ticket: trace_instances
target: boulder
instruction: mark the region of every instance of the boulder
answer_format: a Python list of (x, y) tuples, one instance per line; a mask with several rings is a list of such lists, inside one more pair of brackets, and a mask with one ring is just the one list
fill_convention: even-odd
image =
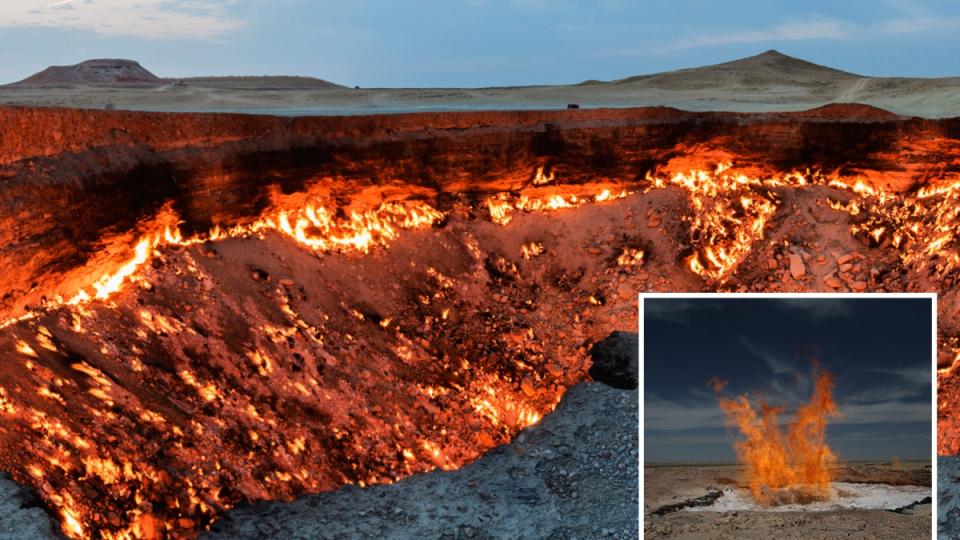
[(638, 389), (639, 339), (639, 334), (619, 331), (615, 331), (609, 336), (592, 347), (590, 354), (593, 363), (589, 369), (590, 376), (596, 381), (601, 382), (613, 387), (623, 389)]

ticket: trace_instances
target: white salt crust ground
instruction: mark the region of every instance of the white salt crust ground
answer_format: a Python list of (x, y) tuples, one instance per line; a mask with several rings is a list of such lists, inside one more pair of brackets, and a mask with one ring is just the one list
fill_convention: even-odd
[(719, 512), (748, 511), (805, 512), (830, 511), (852, 509), (878, 509), (891, 510), (904, 507), (931, 495), (931, 488), (918, 486), (896, 486), (884, 484), (870, 484), (837, 482), (830, 485), (834, 495), (828, 500), (807, 504), (794, 504), (775, 506), (763, 506), (753, 500), (748, 490), (740, 488), (728, 488), (723, 490), (723, 495), (713, 504), (708, 506), (687, 508), (684, 511)]

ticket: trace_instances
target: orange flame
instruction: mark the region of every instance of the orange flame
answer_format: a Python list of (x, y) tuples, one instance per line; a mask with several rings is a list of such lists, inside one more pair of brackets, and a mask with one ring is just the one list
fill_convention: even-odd
[(690, 223), (692, 243), (697, 250), (686, 259), (686, 265), (695, 274), (720, 282), (724, 281), (750, 252), (754, 243), (762, 238), (767, 224), (777, 210), (777, 199), (768, 190), (784, 186), (802, 187), (809, 183), (807, 176), (796, 172), (787, 174), (781, 177), (757, 178), (732, 171), (730, 163), (721, 163), (712, 172), (700, 169), (675, 173), (668, 177), (648, 174), (646, 179), (652, 188), (664, 188), (670, 185), (680, 187), (689, 193), (693, 215), (684, 219)]
[(579, 186), (563, 186), (564, 192), (558, 193), (559, 187), (534, 189), (529, 189), (516, 196), (509, 193), (499, 193), (485, 199), (484, 203), (487, 208), (491, 221), (500, 225), (508, 225), (513, 218), (513, 212), (518, 211), (529, 213), (554, 211), (564, 209), (574, 208), (591, 203), (601, 203), (626, 197), (632, 192), (624, 189), (615, 192), (609, 187)]
[[(413, 201), (384, 202), (377, 207), (361, 212), (353, 210), (347, 217), (337, 217), (335, 212), (317, 203), (309, 202), (301, 207), (267, 210), (254, 222), (226, 228), (215, 226), (208, 232), (184, 237), (178, 227), (180, 217), (168, 206), (161, 210), (153, 221), (144, 227), (152, 231), (142, 235), (136, 242), (129, 259), (91, 283), (93, 294), (83, 287), (67, 299), (60, 297), (48, 302), (45, 307), (54, 308), (64, 305), (81, 306), (96, 300), (107, 300), (129, 283), (137, 280), (139, 270), (153, 257), (156, 250), (165, 246), (189, 246), (212, 241), (261, 235), (268, 231), (275, 231), (293, 238), (299, 244), (309, 249), (320, 252), (335, 251), (369, 253), (372, 248), (386, 245), (397, 238), (401, 230), (429, 227), (446, 215), (423, 202)], [(0, 322), (0, 329), (34, 317), (34, 312)], [(33, 350), (25, 343), (17, 351), (30, 356)]]
[(719, 395), (725, 383), (714, 380), (714, 387), (718, 394), (719, 403), (726, 416), (727, 425), (738, 429), (742, 437), (734, 443), (738, 459), (745, 467), (745, 477), (753, 498), (761, 504), (770, 505), (802, 503), (828, 499), (830, 495), (830, 484), (837, 458), (827, 444), (825, 434), (828, 418), (838, 413), (832, 396), (833, 378), (828, 372), (815, 370), (816, 382), (810, 401), (797, 409), (794, 420), (781, 430), (778, 417), (786, 410), (782, 407), (773, 407), (760, 400), (756, 409), (746, 394), (730, 399)]

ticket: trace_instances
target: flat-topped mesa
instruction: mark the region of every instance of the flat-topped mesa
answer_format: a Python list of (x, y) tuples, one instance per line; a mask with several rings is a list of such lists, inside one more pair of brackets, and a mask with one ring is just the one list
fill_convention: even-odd
[(326, 183), (341, 196), (351, 196), (371, 187), (388, 187), (420, 198), (449, 193), (503, 192), (529, 185), (540, 168), (567, 186), (603, 180), (642, 187), (649, 172), (676, 172), (728, 163), (759, 176), (811, 170), (847, 177), (864, 177), (875, 186), (894, 191), (909, 190), (960, 171), (960, 119), (928, 120), (896, 116), (871, 107), (845, 104), (796, 113), (691, 113), (668, 108), (606, 109), (509, 112), (472, 112), (293, 118), (227, 114), (185, 114), (0, 107), (0, 231), (0, 268), (6, 283), (0, 295), (0, 319), (20, 314), (26, 306), (49, 300), (66, 273), (82, 265), (116, 241), (130, 249), (138, 224), (155, 218), (162, 208), (172, 208), (185, 233), (208, 231), (215, 226), (227, 227), (256, 219), (278, 192), (288, 194)]
[(69, 66), (52, 66), (25, 79), (9, 85), (19, 87), (36, 87), (86, 85), (155, 86), (163, 84), (163, 80), (144, 68), (137, 61), (122, 59), (93, 59)]

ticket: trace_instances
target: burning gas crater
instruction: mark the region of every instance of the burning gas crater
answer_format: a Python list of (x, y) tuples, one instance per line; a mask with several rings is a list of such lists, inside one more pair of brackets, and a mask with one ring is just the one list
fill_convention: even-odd
[[(63, 278), (42, 304), (11, 313), (0, 338), (5, 369), (0, 372), (0, 467), (34, 487), (61, 520), (63, 533), (76, 538), (189, 538), (208, 527), (223, 511), (243, 501), (290, 498), (304, 493), (393, 481), (431, 468), (457, 468), (507, 440), (551, 410), (568, 387), (586, 378), (588, 347), (614, 330), (636, 328), (636, 291), (726, 287), (765, 237), (785, 196), (808, 189), (829, 195), (831, 206), (852, 221), (851, 233), (874, 246), (896, 245), (902, 264), (948, 280), (956, 274), (955, 187), (924, 190), (908, 197), (888, 195), (860, 180), (803, 171), (775, 177), (752, 175), (725, 164), (710, 170), (661, 171), (632, 182), (567, 183), (547, 167), (538, 167), (525, 188), (509, 192), (451, 194), (395, 185), (333, 198), (323, 181), (306, 193), (276, 194), (270, 207), (251, 221), (185, 234), (171, 206), (130, 233), (104, 237), (102, 251)], [(727, 412), (752, 430), (741, 452), (752, 456), (750, 492), (762, 502), (827, 499), (832, 456), (822, 439), (824, 421), (832, 406), (826, 377), (784, 446), (774, 447), (763, 436), (775, 427), (776, 409), (754, 410), (738, 398), (724, 401)], [(686, 203), (677, 222), (646, 202), (667, 191)]]
[[(187, 236), (180, 231), (174, 211), (168, 207), (143, 227), (146, 231), (113, 267), (72, 294), (52, 296), (45, 306), (6, 321), (3, 338), (15, 368), (2, 374), (0, 442), (3, 467), (34, 486), (60, 516), (64, 533), (71, 537), (130, 538), (193, 537), (221, 512), (240, 501), (283, 498), (355, 484), (390, 482), (421, 471), (456, 468), (536, 422), (555, 405), (566, 388), (585, 377), (588, 345), (604, 337), (606, 330), (582, 320), (584, 310), (597, 310), (597, 297), (575, 291), (574, 281), (559, 269), (549, 279), (569, 289), (566, 295), (539, 292), (545, 278), (521, 276), (549, 256), (543, 242), (525, 241), (509, 258), (465, 226), (484, 222), (498, 236), (509, 236), (504, 228), (469, 214), (493, 204), (521, 215), (624, 198), (603, 187), (594, 193), (505, 196), (455, 204), (442, 212), (424, 200), (380, 201), (368, 207), (332, 209), (315, 193), (281, 196), (276, 206), (253, 222)], [(628, 271), (642, 262), (642, 251), (626, 251), (627, 257), (612, 267)], [(580, 296), (581, 311), (569, 311), (570, 296)]]

